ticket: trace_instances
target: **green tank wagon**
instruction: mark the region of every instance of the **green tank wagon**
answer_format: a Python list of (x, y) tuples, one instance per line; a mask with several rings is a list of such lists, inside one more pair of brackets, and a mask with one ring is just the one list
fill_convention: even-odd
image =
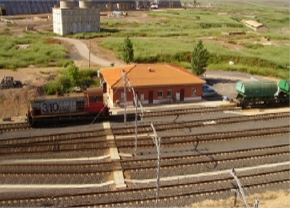
[(277, 82), (273, 81), (240, 81), (236, 83), (236, 89), (238, 93), (236, 100), (237, 104), (245, 108), (249, 106), (263, 104), (271, 104), (276, 102), (275, 93), (277, 93), (278, 89)]

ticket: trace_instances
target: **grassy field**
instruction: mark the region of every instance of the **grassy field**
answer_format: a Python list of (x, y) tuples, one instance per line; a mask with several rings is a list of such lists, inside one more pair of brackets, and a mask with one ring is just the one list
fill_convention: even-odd
[[(193, 0), (188, 1), (182, 0), (187, 9), (172, 9), (147, 11), (147, 16), (140, 20), (141, 12), (130, 13), (131, 16), (120, 18), (111, 18), (101, 19), (101, 32), (95, 33), (82, 33), (71, 36), (75, 38), (100, 38), (100, 45), (113, 51), (118, 58), (122, 58), (122, 49), (125, 37), (130, 37), (134, 46), (134, 63), (147, 63), (162, 62), (178, 64), (190, 69), (190, 56), (199, 38), (211, 54), (208, 64), (208, 69), (229, 70), (235, 70), (249, 73), (273, 76), (289, 80), (289, 48), (290, 42), (289, 37), (290, 33), (289, 24), (289, 0), (225, 0), (215, 1), (205, 0), (201, 1), (197, 0), (197, 7), (193, 7)], [(0, 32), (0, 68), (7, 68), (14, 69), (31, 65), (42, 66), (66, 66), (71, 61), (67, 61), (67, 52), (63, 45), (52, 42), (52, 33), (27, 33), (22, 37), (14, 37), (7, 28)], [(241, 19), (254, 20), (264, 24), (268, 27), (268, 32), (256, 32), (241, 23)], [(225, 36), (221, 33), (230, 31), (244, 31), (244, 35)], [(270, 41), (262, 41), (261, 37), (268, 37)], [(235, 65), (228, 65), (229, 61), (233, 61)], [(23, 49), (23, 45), (29, 46)]]
[(22, 37), (17, 37), (10, 34), (8, 29), (0, 35), (0, 69), (10, 69), (14, 70), (18, 68), (24, 68), (30, 65), (33, 65), (41, 67), (48, 66), (61, 66), (66, 65), (71, 62), (67, 58), (67, 52), (64, 46), (60, 45), (59, 43), (52, 40), (52, 37), (46, 35), (38, 34), (27, 34)]
[[(144, 22), (132, 21), (127, 21), (126, 18), (113, 19), (100, 22), (102, 30), (97, 36), (106, 37), (101, 43), (102, 46), (115, 52), (116, 56), (121, 58), (123, 41), (128, 36), (132, 40), (134, 47), (134, 62), (171, 62), (179, 64), (185, 67), (190, 67), (190, 55), (198, 39), (202, 39), (205, 46), (210, 53), (211, 57), (208, 68), (212, 69), (231, 70), (236, 70), (255, 74), (275, 76), (289, 80), (289, 10), (287, 6), (287, 1), (279, 1), (278, 3), (266, 1), (250, 1), (234, 0), (232, 1), (220, 1), (209, 8), (205, 7), (199, 8), (188, 8), (185, 10), (177, 10), (149, 11), (148, 16), (149, 21)], [(258, 33), (245, 26), (241, 23), (241, 19), (254, 20), (264, 24), (268, 27), (268, 32)], [(221, 34), (228, 31), (244, 31), (247, 35), (225, 36)], [(272, 44), (264, 44), (261, 40), (262, 36), (269, 38)], [(234, 61), (235, 65), (231, 66), (228, 65), (229, 61)], [(213, 1), (202, 1), (202, 5), (209, 5), (206, 3)]]

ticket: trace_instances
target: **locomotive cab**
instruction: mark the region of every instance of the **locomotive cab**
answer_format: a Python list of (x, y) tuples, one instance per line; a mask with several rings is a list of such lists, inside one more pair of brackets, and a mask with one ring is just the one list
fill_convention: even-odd
[(88, 88), (86, 92), (87, 104), (86, 113), (91, 115), (95, 114), (99, 114), (103, 116), (108, 116), (109, 114), (109, 109), (105, 104), (104, 106), (103, 95), (103, 89), (101, 88)]

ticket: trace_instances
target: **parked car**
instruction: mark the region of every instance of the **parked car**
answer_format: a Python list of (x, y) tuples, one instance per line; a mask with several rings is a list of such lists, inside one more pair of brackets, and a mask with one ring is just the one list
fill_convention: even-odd
[(217, 91), (212, 88), (208, 85), (204, 84), (203, 86), (202, 93), (202, 97), (213, 97), (218, 95)]
[(218, 95), (217, 91), (216, 91), (213, 89), (206, 89), (206, 90), (202, 92), (202, 97), (213, 97)]
[(202, 90), (204, 91), (210, 89), (212, 89), (209, 85), (205, 84), (204, 83), (202, 87), (203, 89)]
[(158, 9), (158, 5), (153, 4), (152, 6), (151, 4), (151, 9)]

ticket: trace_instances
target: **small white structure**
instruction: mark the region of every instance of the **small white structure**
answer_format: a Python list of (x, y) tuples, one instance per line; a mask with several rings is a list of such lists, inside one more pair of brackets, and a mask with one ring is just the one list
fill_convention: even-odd
[(60, 35), (65, 35), (77, 33), (82, 32), (95, 32), (100, 31), (100, 10), (97, 8), (92, 8), (92, 4), (91, 0), (83, 1), (79, 0), (79, 7), (74, 7), (74, 2), (71, 0), (66, 1), (62, 0), (60, 2), (60, 7), (55, 7), (52, 9), (53, 17), (53, 32)]
[(242, 23), (246, 26), (252, 29), (257, 32), (268, 32), (268, 28), (263, 24), (255, 21), (253, 20), (244, 20), (243, 18)]

